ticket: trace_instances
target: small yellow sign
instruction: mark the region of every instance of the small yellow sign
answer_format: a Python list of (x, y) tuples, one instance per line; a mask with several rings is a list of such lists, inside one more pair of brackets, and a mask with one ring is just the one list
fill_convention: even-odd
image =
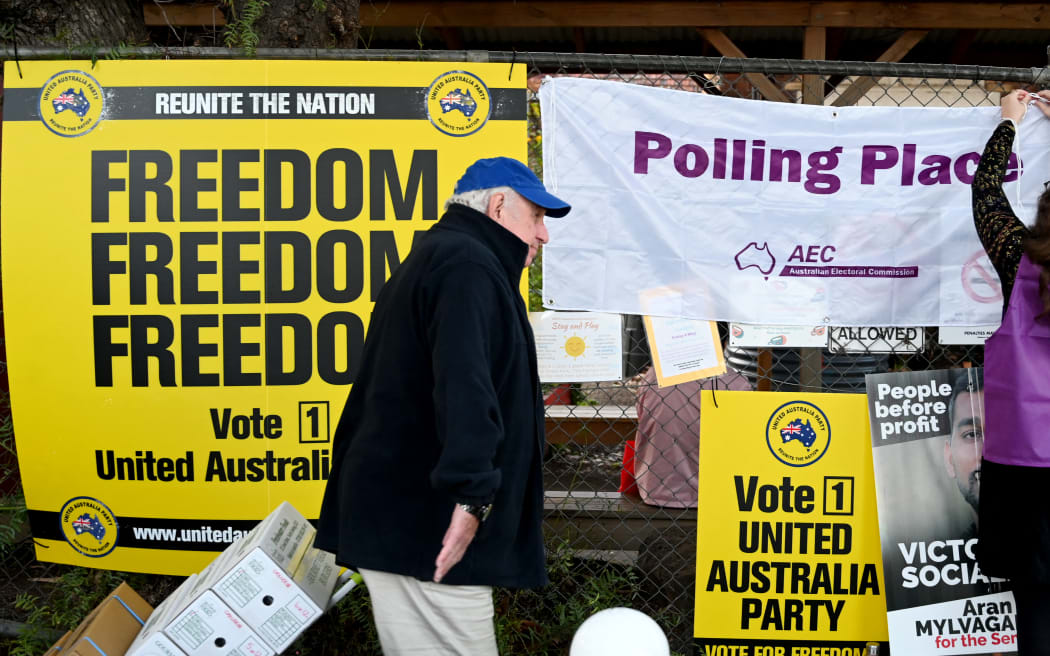
[(694, 634), (699, 655), (731, 654), (735, 656), (862, 656), (866, 642), (887, 640), (886, 612), (866, 398), (863, 394), (814, 394), (704, 391), (702, 395), (696, 599)]

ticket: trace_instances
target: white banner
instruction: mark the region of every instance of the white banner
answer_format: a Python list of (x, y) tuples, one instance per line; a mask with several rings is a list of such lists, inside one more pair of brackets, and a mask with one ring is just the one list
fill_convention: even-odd
[[(548, 222), (552, 242), (544, 250), (544, 304), (551, 308), (646, 314), (641, 298), (655, 289), (668, 288), (681, 292), (673, 316), (752, 323), (807, 325), (953, 326), (995, 323), (1001, 314), (1002, 292), (972, 225), (970, 185), (980, 154), (999, 119), (999, 108), (827, 107), (744, 100), (589, 79), (560, 78), (546, 81), (540, 91), (543, 124), (545, 184), (574, 207), (567, 219)], [(1020, 139), (1022, 168), (1013, 154), (1004, 189), (1020, 216), (1029, 217), (1050, 170), (1050, 123), (1035, 110), (1023, 122)]]

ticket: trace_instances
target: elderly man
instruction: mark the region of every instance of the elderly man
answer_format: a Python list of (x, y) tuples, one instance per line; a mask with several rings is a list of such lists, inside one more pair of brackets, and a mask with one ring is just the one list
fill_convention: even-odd
[(518, 286), (522, 272), (548, 238), (544, 216), (561, 217), (569, 212), (569, 205), (547, 192), (535, 175), (521, 162), (503, 157), (479, 160), (467, 169), (447, 202), (444, 217), (426, 233), (384, 286), (375, 305), (359, 371), (335, 432), (333, 472), (322, 503), (316, 545), (337, 554), (337, 562), (360, 570), (368, 588), (384, 653), (496, 654), (491, 586), (538, 587), (547, 583), (541, 526), (544, 423), (533, 337)]

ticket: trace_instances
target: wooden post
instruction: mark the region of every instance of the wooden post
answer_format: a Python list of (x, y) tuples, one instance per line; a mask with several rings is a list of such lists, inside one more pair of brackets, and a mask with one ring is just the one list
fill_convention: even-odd
[(769, 349), (760, 349), (758, 352), (756, 376), (756, 389), (759, 391), (771, 391), (772, 369), (772, 351)]
[[(805, 27), (803, 50), (803, 58), (809, 60), (824, 60), (826, 56), (826, 28), (822, 27)], [(803, 104), (824, 104), (824, 77), (820, 75), (803, 75)]]
[[(810, 392), (818, 392), (822, 390), (822, 353), (820, 348), (807, 347), (799, 349), (799, 391)], [(804, 36), (803, 53), (804, 59), (823, 60), (826, 55), (826, 27), (806, 27)], [(803, 75), (803, 102), (806, 104), (823, 105), (825, 100), (825, 84), (823, 75)]]

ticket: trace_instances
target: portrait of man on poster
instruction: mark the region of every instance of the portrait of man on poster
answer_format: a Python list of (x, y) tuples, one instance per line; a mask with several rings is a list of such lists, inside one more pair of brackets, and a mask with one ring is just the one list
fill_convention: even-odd
[(979, 369), (964, 369), (959, 371), (953, 383), (952, 395), (949, 404), (950, 433), (945, 438), (943, 451), (945, 471), (953, 479), (960, 494), (973, 511), (973, 524), (966, 537), (976, 536), (976, 522), (980, 485), (980, 469), (984, 438), (984, 400), (983, 371)]

